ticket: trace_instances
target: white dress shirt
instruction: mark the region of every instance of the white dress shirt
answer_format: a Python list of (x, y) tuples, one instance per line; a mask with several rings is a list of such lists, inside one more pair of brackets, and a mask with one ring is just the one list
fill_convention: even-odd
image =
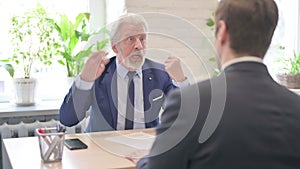
[[(116, 59), (117, 78), (117, 82), (118, 94), (118, 110), (117, 129), (119, 130), (123, 130), (125, 129), (126, 105), (127, 101), (128, 85), (128, 75), (127, 77), (128, 70), (123, 66), (119, 64)], [(144, 111), (143, 89), (142, 73), (142, 69), (139, 69), (133, 79), (134, 83), (134, 91), (135, 95), (134, 100), (134, 120), (133, 129), (136, 129), (145, 128)]]
[(236, 58), (226, 62), (222, 65), (221, 69), (223, 70), (227, 67), (233, 64), (241, 62), (247, 62), (251, 61), (252, 62), (256, 62), (263, 63), (263, 60), (261, 58), (254, 56), (244, 56), (242, 57)]

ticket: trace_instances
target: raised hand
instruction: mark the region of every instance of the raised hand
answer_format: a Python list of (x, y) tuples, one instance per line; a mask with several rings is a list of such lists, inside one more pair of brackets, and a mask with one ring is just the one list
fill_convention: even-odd
[(173, 56), (169, 56), (165, 62), (165, 68), (169, 75), (173, 80), (177, 82), (181, 82), (185, 80), (186, 78), (182, 69), (181, 63), (179, 59), (177, 57)]
[(80, 74), (81, 81), (82, 80), (88, 82), (92, 82), (96, 79), (102, 74), (105, 69), (105, 65), (109, 62), (109, 59), (105, 59), (105, 55), (106, 57), (108, 53), (103, 51), (98, 51), (96, 52), (91, 54), (88, 58)]

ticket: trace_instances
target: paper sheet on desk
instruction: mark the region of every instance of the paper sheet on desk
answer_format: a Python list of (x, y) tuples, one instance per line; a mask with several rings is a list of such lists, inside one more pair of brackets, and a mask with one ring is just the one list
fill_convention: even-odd
[(155, 136), (142, 132), (136, 132), (138, 133), (134, 133), (123, 135), (117, 136), (105, 138), (105, 140), (111, 141), (117, 143), (129, 146), (139, 150), (147, 150), (151, 149), (151, 147), (155, 139)]

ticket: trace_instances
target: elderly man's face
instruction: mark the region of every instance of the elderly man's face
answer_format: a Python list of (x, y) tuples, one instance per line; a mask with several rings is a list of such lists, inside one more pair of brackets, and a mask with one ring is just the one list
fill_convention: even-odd
[(141, 25), (127, 24), (126, 23), (120, 26), (120, 41), (113, 45), (113, 49), (117, 56), (118, 62), (125, 67), (131, 71), (136, 70), (142, 66), (144, 62), (145, 58), (146, 38), (146, 34), (143, 26)]

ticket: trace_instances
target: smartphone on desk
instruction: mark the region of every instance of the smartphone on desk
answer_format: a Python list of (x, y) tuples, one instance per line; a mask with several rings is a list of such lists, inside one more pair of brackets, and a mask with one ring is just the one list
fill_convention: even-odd
[(79, 139), (77, 138), (73, 138), (71, 139), (65, 139), (65, 140), (64, 142), (66, 147), (71, 150), (83, 149), (87, 149), (89, 147)]

